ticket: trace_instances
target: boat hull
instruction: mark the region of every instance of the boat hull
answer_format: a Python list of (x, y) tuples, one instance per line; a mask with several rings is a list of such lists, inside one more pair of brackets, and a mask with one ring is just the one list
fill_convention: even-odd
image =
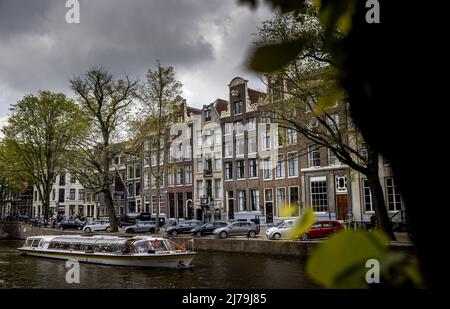
[(18, 250), (23, 254), (36, 257), (50, 258), (64, 260), (74, 259), (80, 262), (116, 266), (139, 267), (164, 268), (189, 268), (195, 255), (195, 252), (189, 252), (176, 254), (132, 255), (101, 254), (78, 252), (60, 252), (45, 250), (36, 250), (25, 248), (19, 248)]

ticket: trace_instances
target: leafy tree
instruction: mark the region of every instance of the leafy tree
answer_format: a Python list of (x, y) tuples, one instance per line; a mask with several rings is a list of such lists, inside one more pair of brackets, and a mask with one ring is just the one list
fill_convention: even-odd
[(160, 62), (157, 62), (156, 68), (148, 70), (145, 81), (140, 89), (139, 94), (142, 105), (142, 115), (144, 115), (138, 122), (135, 139), (135, 143), (141, 148), (146, 144), (150, 147), (146, 148), (152, 153), (144, 153), (148, 158), (153, 154), (156, 160), (156, 166), (150, 165), (149, 170), (155, 185), (157, 199), (156, 206), (156, 234), (159, 230), (160, 200), (161, 189), (159, 184), (163, 182), (164, 175), (168, 168), (169, 153), (169, 149), (171, 117), (173, 111), (181, 93), (182, 85), (176, 78), (175, 69), (170, 66), (161, 66)]
[(127, 75), (124, 79), (115, 79), (113, 75), (101, 67), (93, 67), (80, 76), (70, 80), (72, 90), (76, 93), (78, 103), (86, 118), (87, 132), (82, 138), (78, 140), (70, 161), (69, 169), (79, 180), (84, 187), (96, 194), (102, 194), (110, 222), (110, 228), (112, 232), (118, 231), (112, 195), (112, 186), (115, 172), (109, 168), (112, 157), (112, 148), (115, 142), (120, 140), (123, 126), (127, 123), (129, 114), (138, 86), (138, 82), (130, 79)]
[(10, 166), (8, 160), (4, 160), (6, 159), (5, 147), (2, 145), (0, 145), (0, 220), (3, 218), (5, 211), (4, 209), (7, 203), (7, 201), (11, 199), (18, 191), (18, 183), (15, 181), (17, 180), (11, 172)]
[[(292, 129), (300, 133), (312, 143), (318, 146), (327, 148), (343, 163), (366, 176), (372, 193), (373, 204), (378, 224), (391, 239), (395, 239), (387, 210), (379, 177), (379, 153), (365, 143), (362, 137), (351, 122), (350, 115), (337, 82), (337, 74), (333, 57), (324, 48), (324, 34), (315, 10), (309, 8), (306, 13), (295, 16), (291, 14), (277, 14), (271, 19), (263, 22), (257, 33), (258, 38), (257, 45), (261, 48), (265, 48), (271, 44), (288, 44), (293, 41), (301, 41), (305, 46), (296, 57), (276, 71), (271, 73), (267, 85), (271, 91), (269, 100), (271, 104), (265, 104), (260, 108), (276, 117), (280, 127)], [(256, 69), (262, 70), (267, 67), (267, 63), (273, 65), (273, 61), (267, 58), (270, 54), (262, 55), (260, 50), (255, 53), (250, 65)], [(334, 37), (338, 37), (339, 33), (335, 30)], [(336, 100), (340, 102), (334, 107)], [(313, 121), (318, 125), (312, 125)]]
[(3, 159), (18, 173), (25, 173), (31, 179), (37, 190), (42, 202), (44, 218), (48, 219), (49, 215), (50, 194), (56, 177), (64, 167), (70, 145), (74, 142), (83, 131), (83, 127), (79, 121), (84, 117), (74, 102), (61, 93), (54, 93), (47, 91), (42, 91), (37, 95), (28, 95), (10, 108), (11, 114), (8, 120), (8, 124), (3, 128), (4, 140)]
[[(436, 67), (418, 59), (432, 59), (435, 55), (435, 50), (428, 48), (440, 42), (434, 34), (442, 27), (441, 19), (436, 16), (437, 10), (432, 6), (400, 5), (394, 1), (382, 2), (381, 24), (368, 23), (366, 19), (369, 10), (366, 6), (367, 1), (347, 0), (322, 0), (312, 2), (318, 10), (318, 16), (324, 30), (325, 49), (332, 55), (337, 68), (339, 84), (344, 88), (349, 100), (350, 110), (353, 120), (367, 144), (375, 151), (379, 152), (390, 161), (407, 211), (409, 228), (415, 243), (427, 286), (438, 286), (444, 279), (441, 264), (436, 262), (435, 258), (440, 255), (439, 249), (431, 240), (437, 236), (433, 220), (424, 220), (424, 206), (433, 204), (440, 205), (442, 201), (439, 194), (424, 194), (424, 192), (441, 192), (446, 190), (445, 183), (425, 180), (440, 178), (435, 173), (441, 169), (431, 170), (421, 173), (421, 189), (417, 189), (417, 170), (411, 167), (411, 157), (417, 153), (417, 135), (437, 137), (436, 132), (446, 132), (442, 125), (447, 122), (442, 117), (447, 113), (439, 113), (439, 104), (434, 108), (423, 108), (423, 102), (440, 102), (438, 89), (444, 89), (436, 79), (427, 79), (422, 76), (433, 76), (432, 70)], [(273, 70), (279, 69), (300, 54), (306, 45), (298, 41), (267, 46), (265, 50), (278, 64)], [(305, 7), (309, 0), (293, 1), (264, 0), (282, 13), (292, 13), (298, 15), (305, 12)], [(434, 16), (433, 21), (422, 24), (422, 33), (429, 33), (418, 40), (417, 32), (411, 30), (411, 21), (405, 20), (399, 23), (399, 17), (428, 16)], [(341, 37), (333, 39), (332, 30), (337, 25), (341, 32)], [(261, 1), (253, 0), (238, 0), (254, 7)], [(431, 91), (419, 92), (428, 86)], [(418, 103), (419, 108), (411, 103)], [(388, 49), (385, 42), (389, 42)]]

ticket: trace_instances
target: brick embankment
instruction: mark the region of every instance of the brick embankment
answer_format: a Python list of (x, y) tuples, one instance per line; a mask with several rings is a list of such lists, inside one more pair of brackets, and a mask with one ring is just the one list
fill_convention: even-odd
[[(203, 237), (195, 237), (191, 235), (181, 235), (174, 237), (168, 237), (176, 243), (196, 251), (214, 251), (236, 253), (276, 255), (295, 256), (301, 259), (307, 258), (315, 247), (323, 241), (319, 240), (301, 241), (285, 240), (269, 240), (264, 237), (260, 237), (253, 239), (249, 239), (245, 237), (232, 237), (225, 239), (219, 239), (211, 236)], [(83, 234), (83, 231), (73, 230), (58, 230), (54, 229), (33, 227), (22, 223), (0, 223), (0, 239), (25, 239), (30, 236), (51, 235), (70, 235)], [(414, 250), (413, 244), (406, 242), (391, 242), (391, 248), (395, 250), (405, 251), (413, 254)], [(133, 236), (124, 232), (112, 233), (107, 233), (103, 232), (98, 234), (114, 235), (121, 236)], [(158, 236), (167, 237), (164, 233)]]

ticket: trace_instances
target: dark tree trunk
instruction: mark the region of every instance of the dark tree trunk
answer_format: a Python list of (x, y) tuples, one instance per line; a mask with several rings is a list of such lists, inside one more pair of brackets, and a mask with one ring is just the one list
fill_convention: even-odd
[[(418, 172), (417, 166), (420, 162), (422, 148), (430, 145), (442, 150), (442, 132), (446, 132), (448, 114), (443, 112), (444, 105), (441, 98), (445, 81), (426, 77), (433, 76), (433, 67), (424, 62), (418, 62), (414, 59), (433, 59), (434, 49), (427, 48), (437, 42), (433, 35), (422, 37), (421, 43), (417, 45), (417, 33), (411, 30), (411, 23), (398, 23), (398, 16), (436, 15), (435, 7), (398, 5), (395, 1), (383, 2), (383, 21), (376, 27), (366, 22), (365, 17), (367, 10), (364, 1), (358, 1), (357, 11), (354, 16), (352, 30), (343, 43), (343, 52), (346, 57), (341, 69), (346, 73), (342, 83), (349, 94), (352, 116), (355, 123), (360, 129), (367, 143), (377, 148), (390, 162), (407, 211), (407, 215), (422, 270), (429, 287), (442, 287), (441, 283), (447, 280), (442, 262), (438, 258), (442, 256), (442, 248), (435, 243), (445, 243), (447, 232), (438, 230), (446, 225), (436, 224), (436, 220), (430, 219), (435, 206), (446, 202), (446, 195), (437, 193), (447, 191), (447, 182), (434, 180), (442, 178), (445, 173), (442, 167), (422, 169)], [(424, 33), (433, 33), (433, 29), (439, 29), (441, 18), (434, 18), (434, 22), (425, 25)], [(391, 42), (390, 48), (386, 48), (386, 42)]]
[(112, 195), (110, 190), (105, 190), (107, 191), (103, 192), (104, 200), (106, 206), (109, 219), (111, 232), (117, 232), (118, 230), (117, 222), (116, 221), (114, 205)]
[(379, 176), (379, 166), (378, 161), (379, 157), (378, 152), (374, 151), (368, 147), (368, 156), (367, 173), (366, 175), (371, 192), (373, 205), (375, 211), (377, 227), (380, 227), (387, 235), (391, 240), (395, 240), (395, 236), (392, 230), (392, 225), (389, 218), (384, 196)]
[(49, 219), (49, 213), (50, 197), (50, 193), (51, 189), (46, 188), (43, 193), (44, 193), (43, 201), (43, 205), (44, 219), (47, 220)]
[(102, 179), (103, 183), (103, 192), (104, 200), (108, 215), (110, 224), (110, 228), (111, 232), (117, 232), (118, 228), (116, 220), (116, 217), (112, 195), (110, 187), (110, 174), (109, 170), (110, 158), (108, 147), (106, 143), (103, 150), (103, 165), (102, 167), (103, 171), (103, 175)]

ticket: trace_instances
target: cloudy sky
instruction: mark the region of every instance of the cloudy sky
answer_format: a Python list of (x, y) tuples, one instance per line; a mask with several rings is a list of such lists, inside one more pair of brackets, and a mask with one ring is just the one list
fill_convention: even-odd
[(264, 6), (253, 12), (246, 6), (240, 6), (236, 0), (80, 0), (80, 24), (68, 24), (65, 20), (66, 11), (65, 0), (0, 0), (0, 125), (8, 113), (8, 106), (29, 93), (35, 93), (41, 89), (61, 91), (72, 97), (68, 84), (71, 78), (83, 72), (93, 65), (102, 65), (120, 77), (125, 72), (132, 77), (142, 80), (147, 69), (158, 59), (165, 65), (174, 65), (178, 77), (184, 85), (184, 96), (192, 106), (200, 107), (219, 98), (227, 99), (227, 85), (234, 76), (241, 76), (250, 80), (250, 88), (264, 89), (263, 85), (243, 65), (254, 38), (253, 34), (261, 21), (271, 17), (271, 10)]

